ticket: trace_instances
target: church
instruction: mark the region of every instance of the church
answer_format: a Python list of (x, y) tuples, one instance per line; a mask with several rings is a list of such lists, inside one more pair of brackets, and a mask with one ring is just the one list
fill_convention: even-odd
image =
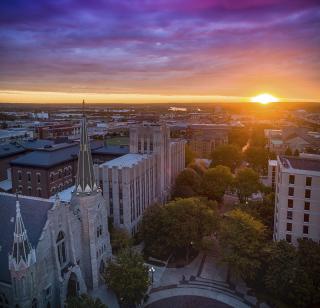
[(97, 288), (103, 283), (102, 274), (106, 261), (112, 256), (108, 226), (107, 205), (100, 188), (96, 184), (87, 129), (86, 117), (84, 115), (81, 120), (80, 145), (76, 183), (70, 202), (61, 202), (58, 197), (53, 201), (40, 198), (0, 193), (0, 307), (32, 308), (43, 307), (63, 307), (67, 297), (83, 293)]

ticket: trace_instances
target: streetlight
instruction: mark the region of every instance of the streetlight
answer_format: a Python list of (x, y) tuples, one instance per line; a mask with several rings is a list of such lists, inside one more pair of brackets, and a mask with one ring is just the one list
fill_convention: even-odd
[(154, 280), (154, 275), (155, 269), (156, 268), (152, 267), (148, 269), (150, 270), (149, 271), (151, 274), (151, 279), (152, 285)]

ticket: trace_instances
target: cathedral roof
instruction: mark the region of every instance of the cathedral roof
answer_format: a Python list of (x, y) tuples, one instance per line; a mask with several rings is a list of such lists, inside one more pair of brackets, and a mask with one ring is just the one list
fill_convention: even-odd
[(78, 193), (90, 193), (96, 190), (97, 187), (96, 184), (90, 147), (90, 144), (87, 129), (87, 123), (86, 118), (84, 115), (81, 120), (80, 144), (80, 149), (78, 159), (78, 166), (76, 180), (76, 187), (75, 191)]
[[(7, 283), (11, 282), (8, 264), (8, 256), (12, 251), (12, 247), (14, 239), (16, 212), (16, 196), (12, 194), (0, 193), (0, 265), (0, 281)], [(21, 216), (28, 233), (28, 238), (33, 248), (36, 247), (47, 219), (47, 211), (52, 208), (54, 202), (49, 200), (25, 196), (19, 196)]]

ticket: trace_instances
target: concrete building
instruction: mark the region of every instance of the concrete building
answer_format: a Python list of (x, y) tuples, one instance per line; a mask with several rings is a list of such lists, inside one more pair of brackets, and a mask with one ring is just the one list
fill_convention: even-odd
[(228, 134), (229, 128), (227, 125), (205, 124), (193, 124), (195, 125), (190, 125), (187, 131), (188, 140), (188, 144), (189, 144), (192, 151), (196, 153), (198, 158), (210, 158), (212, 153), (217, 146), (228, 143)]
[(184, 169), (185, 165), (185, 140), (170, 140), (170, 129), (165, 125), (137, 125), (130, 128), (130, 153), (123, 156), (100, 165), (96, 172), (99, 174), (100, 182), (103, 188), (103, 193), (108, 203), (109, 214), (116, 226), (127, 229), (131, 234), (135, 234), (138, 229), (143, 213), (147, 207), (157, 202), (162, 203), (168, 198), (171, 188), (178, 173)]
[(106, 203), (95, 180), (85, 117), (82, 118), (81, 137), (75, 190), (69, 203), (61, 202), (58, 197), (53, 201), (45, 199), (26, 196), (17, 196), (4, 193), (0, 193), (0, 296), (2, 307), (37, 308), (64, 307), (64, 302), (68, 296), (75, 296), (96, 289), (104, 282), (101, 274), (104, 269), (105, 263), (111, 256), (111, 249), (107, 221), (107, 210)]
[(268, 163), (268, 174), (267, 185), (273, 189), (274, 190), (275, 190), (276, 184), (276, 174), (277, 160), (269, 160)]
[(317, 242), (320, 240), (320, 156), (315, 155), (311, 156), (297, 157), (279, 156), (277, 160), (276, 175), (276, 195), (274, 221), (274, 239), (278, 241), (284, 239), (296, 245), (299, 238), (309, 238)]

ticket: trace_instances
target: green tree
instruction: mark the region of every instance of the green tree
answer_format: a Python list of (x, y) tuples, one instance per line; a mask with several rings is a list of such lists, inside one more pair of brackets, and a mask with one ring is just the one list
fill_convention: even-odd
[(292, 151), (290, 147), (286, 147), (288, 148), (286, 149), (284, 154), (288, 156), (292, 156), (293, 155)]
[(308, 275), (300, 267), (296, 248), (285, 241), (281, 241), (274, 244), (270, 258), (268, 262), (268, 266), (265, 278), (266, 289), (276, 298), (299, 307), (305, 307), (305, 298), (310, 298), (310, 291), (308, 287), (310, 283)]
[(229, 133), (229, 142), (230, 144), (234, 144), (241, 148), (246, 145), (249, 139), (250, 133), (248, 129), (246, 128), (232, 128)]
[(206, 171), (207, 169), (207, 167), (202, 163), (195, 163), (195, 162), (190, 164), (189, 163), (188, 168), (190, 168), (196, 171), (199, 176), (202, 177)]
[(190, 168), (186, 168), (177, 176), (173, 190), (173, 197), (185, 197), (183, 198), (191, 197), (199, 195), (201, 184), (201, 178), (200, 176), (194, 169)]
[(112, 250), (113, 254), (117, 254), (120, 251), (124, 249), (128, 248), (132, 246), (132, 240), (130, 236), (126, 230), (124, 229), (113, 227), (110, 233), (110, 234)]
[(95, 299), (86, 294), (83, 294), (78, 297), (71, 297), (66, 300), (66, 306), (69, 308), (107, 308), (107, 306), (102, 303), (100, 299)]
[(170, 202), (164, 206), (158, 206), (154, 208), (149, 208), (143, 218), (141, 228), (141, 234), (145, 244), (145, 252), (153, 256), (166, 255), (178, 251), (184, 251), (187, 257), (191, 242), (196, 247), (201, 246), (202, 238), (209, 235), (218, 228), (219, 215), (216, 202), (206, 200), (197, 198), (188, 198), (182, 199), (180, 198)]
[(138, 254), (129, 249), (125, 250), (118, 254), (116, 261), (110, 261), (107, 266), (105, 270), (104, 277), (107, 285), (114, 291), (118, 298), (121, 303), (132, 305), (136, 305), (140, 303), (145, 295), (147, 291), (148, 287), (150, 283), (148, 272), (148, 267), (144, 265), (143, 258)]
[(261, 147), (254, 147), (250, 146), (245, 152), (245, 158), (252, 168), (259, 173), (265, 173), (267, 169), (268, 161), (268, 153), (266, 149)]
[(186, 166), (187, 166), (194, 161), (196, 157), (196, 153), (191, 149), (190, 145), (187, 144), (185, 147), (185, 160)]
[(239, 166), (240, 166), (242, 159), (242, 155), (241, 151), (237, 146), (229, 144), (225, 144), (227, 145), (221, 145), (219, 146), (213, 151), (212, 156), (212, 162), (211, 167), (214, 167), (219, 165), (223, 165), (228, 167), (233, 171)]
[(254, 280), (257, 272), (261, 266), (261, 256), (263, 251), (263, 247), (266, 236), (265, 227), (261, 222), (245, 212), (237, 208), (226, 214), (223, 223), (221, 223), (219, 234), (219, 240), (222, 252), (223, 261), (227, 263), (231, 271), (244, 279)]
[(232, 185), (233, 177), (229, 167), (219, 165), (209, 169), (205, 172), (202, 183), (202, 192), (210, 199), (214, 200), (221, 201), (227, 189)]
[(253, 193), (257, 193), (259, 190), (261, 186), (259, 178), (259, 176), (253, 169), (249, 168), (244, 168), (240, 170), (237, 172), (234, 183), (240, 202), (243, 203), (248, 200), (248, 199)]

